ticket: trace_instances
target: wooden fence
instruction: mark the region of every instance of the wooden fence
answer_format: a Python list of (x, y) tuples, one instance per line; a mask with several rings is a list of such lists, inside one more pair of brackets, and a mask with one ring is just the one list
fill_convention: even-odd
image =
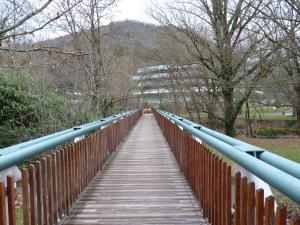
[[(22, 179), (21, 183), (22, 197), (22, 224), (27, 225), (55, 225), (62, 221), (69, 214), (72, 207), (78, 198), (89, 184), (97, 173), (102, 170), (103, 165), (141, 115), (142, 111), (138, 111), (100, 130), (77, 142), (69, 145), (62, 149), (53, 151), (38, 161), (22, 171)], [(4, 183), (0, 183), (0, 225), (16, 225), (15, 184), (13, 177), (7, 177), (7, 184), (5, 188)]]
[[(168, 119), (157, 112), (153, 112), (173, 152), (182, 171), (190, 185), (199, 203), (203, 210), (204, 217), (213, 225), (288, 225), (300, 225), (300, 217), (291, 218), (287, 223), (287, 210), (285, 206), (280, 206), (274, 211), (274, 196), (268, 196), (265, 198), (263, 189), (256, 190), (253, 182), (248, 182), (246, 177), (242, 177), (239, 172), (233, 175), (231, 166), (216, 154), (199, 142)], [(232, 183), (234, 187), (232, 190)]]

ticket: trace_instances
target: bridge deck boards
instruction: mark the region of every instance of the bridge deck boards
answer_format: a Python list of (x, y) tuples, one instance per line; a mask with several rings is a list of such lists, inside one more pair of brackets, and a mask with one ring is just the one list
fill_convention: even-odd
[(69, 218), (63, 224), (75, 224), (80, 225), (90, 224), (123, 225), (152, 224), (207, 224), (203, 218), (199, 207), (183, 175), (181, 174), (175, 159), (152, 114), (142, 116), (142, 117), (118, 150), (114, 157), (104, 170), (103, 172), (98, 174), (78, 201), (73, 209)]

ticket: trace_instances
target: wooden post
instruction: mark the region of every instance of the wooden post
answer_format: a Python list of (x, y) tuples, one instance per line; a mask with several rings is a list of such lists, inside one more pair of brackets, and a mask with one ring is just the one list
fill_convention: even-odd
[(0, 224), (1, 224), (5, 225), (7, 221), (6, 220), (6, 199), (5, 188), (4, 183), (0, 182), (0, 205), (4, 207), (0, 207)]
[(287, 211), (286, 206), (279, 206), (281, 207), (277, 207), (276, 214), (276, 225), (286, 225), (287, 215)]
[(29, 199), (28, 181), (28, 171), (26, 170), (22, 170), (22, 189), (23, 207), (23, 224), (26, 225), (30, 225), (30, 216)]
[(255, 208), (256, 212), (256, 216), (255, 225), (263, 225), (264, 223), (264, 189), (258, 189), (256, 192), (256, 206)]
[(31, 225), (35, 225), (37, 224), (37, 220), (36, 203), (36, 180), (35, 171), (35, 167), (34, 165), (30, 165), (29, 168), (29, 175), (30, 199), (30, 211)]
[(8, 205), (8, 209), (9, 225), (16, 225), (16, 220), (15, 203), (15, 199), (14, 182), (14, 178), (12, 176), (8, 176), (7, 179), (7, 193)]
[(240, 219), (241, 215), (240, 206), (241, 202), (240, 198), (241, 186), (241, 173), (239, 172), (235, 174), (235, 200), (234, 204), (235, 210), (235, 225), (242, 225), (244, 224), (240, 224)]
[(255, 184), (252, 182), (248, 184), (247, 197), (247, 225), (254, 225), (255, 223)]
[(270, 196), (265, 199), (265, 225), (274, 225), (275, 220), (274, 219), (274, 197), (272, 196)]

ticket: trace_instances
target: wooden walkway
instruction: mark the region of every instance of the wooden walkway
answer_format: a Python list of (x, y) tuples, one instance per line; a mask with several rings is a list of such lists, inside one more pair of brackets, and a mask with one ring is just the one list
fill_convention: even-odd
[(152, 114), (142, 116), (125, 141), (119, 147), (116, 154), (108, 164), (102, 173), (98, 174), (78, 201), (73, 209), (69, 218), (64, 221), (64, 224), (82, 224), (129, 225), (152, 224), (170, 224), (174, 225), (179, 224), (207, 224), (205, 219), (203, 219), (200, 209), (185, 179), (181, 173), (174, 157), (163, 135)]

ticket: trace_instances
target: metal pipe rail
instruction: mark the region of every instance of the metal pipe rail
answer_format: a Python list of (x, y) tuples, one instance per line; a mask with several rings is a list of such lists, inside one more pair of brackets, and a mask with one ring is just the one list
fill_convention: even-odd
[(241, 166), (249, 171), (296, 202), (300, 204), (300, 194), (299, 190), (300, 186), (299, 172), (300, 165), (292, 161), (283, 158), (274, 154), (270, 153), (265, 150), (243, 142), (211, 130), (200, 125), (187, 120), (165, 111), (157, 110), (158, 114), (159, 113), (178, 126), (182, 127), (185, 131), (198, 138), (207, 144), (231, 159)]
[(118, 117), (121, 115), (125, 116), (126, 115), (131, 111), (127, 111), (129, 112), (124, 112), (107, 118), (95, 121), (85, 124), (61, 131), (45, 136), (41, 137), (31, 140), (27, 141), (11, 146), (0, 149), (0, 156), (3, 155), (9, 154), (13, 152), (18, 151), (25, 147), (51, 139), (74, 131), (98, 123), (108, 120), (114, 117)]
[(230, 145), (240, 151), (246, 152), (279, 169), (300, 179), (300, 164), (293, 161), (277, 155), (268, 151), (265, 149), (252, 145), (236, 139), (223, 134), (208, 128), (202, 125), (197, 124), (193, 122), (180, 117), (165, 111), (159, 111), (165, 115), (181, 121), (197, 129)]
[(21, 161), (32, 157), (49, 150), (54, 147), (72, 140), (77, 137), (83, 135), (87, 134), (102, 127), (112, 123), (132, 114), (137, 111), (135, 110), (133, 111), (129, 111), (125, 112), (106, 118), (96, 121), (75, 127), (62, 131), (32, 140), (25, 142), (12, 146), (6, 148), (0, 149), (0, 171), (1, 171), (15, 165)]
[[(121, 114), (86, 125), (81, 126), (81, 128), (66, 132), (59, 132), (46, 138), (24, 144), (20, 151), (15, 151), (10, 154), (2, 155), (0, 158), (1, 169), (9, 165), (15, 163), (19, 160), (47, 150), (53, 146), (63, 143), (83, 134), (89, 134), (84, 138), (76, 142), (70, 142), (62, 148), (49, 152), (25, 169), (22, 169), (21, 189), (22, 199), (22, 224), (26, 225), (33, 224), (43, 224), (54, 225), (61, 224), (65, 218), (69, 215), (75, 203), (93, 180), (96, 174), (100, 172), (105, 165), (107, 161), (142, 114), (141, 110)], [(7, 176), (6, 182), (0, 179), (0, 225), (12, 225), (19, 224), (16, 211), (15, 186), (16, 179), (12, 176)], [(97, 129), (97, 131), (91, 134), (88, 133)]]

